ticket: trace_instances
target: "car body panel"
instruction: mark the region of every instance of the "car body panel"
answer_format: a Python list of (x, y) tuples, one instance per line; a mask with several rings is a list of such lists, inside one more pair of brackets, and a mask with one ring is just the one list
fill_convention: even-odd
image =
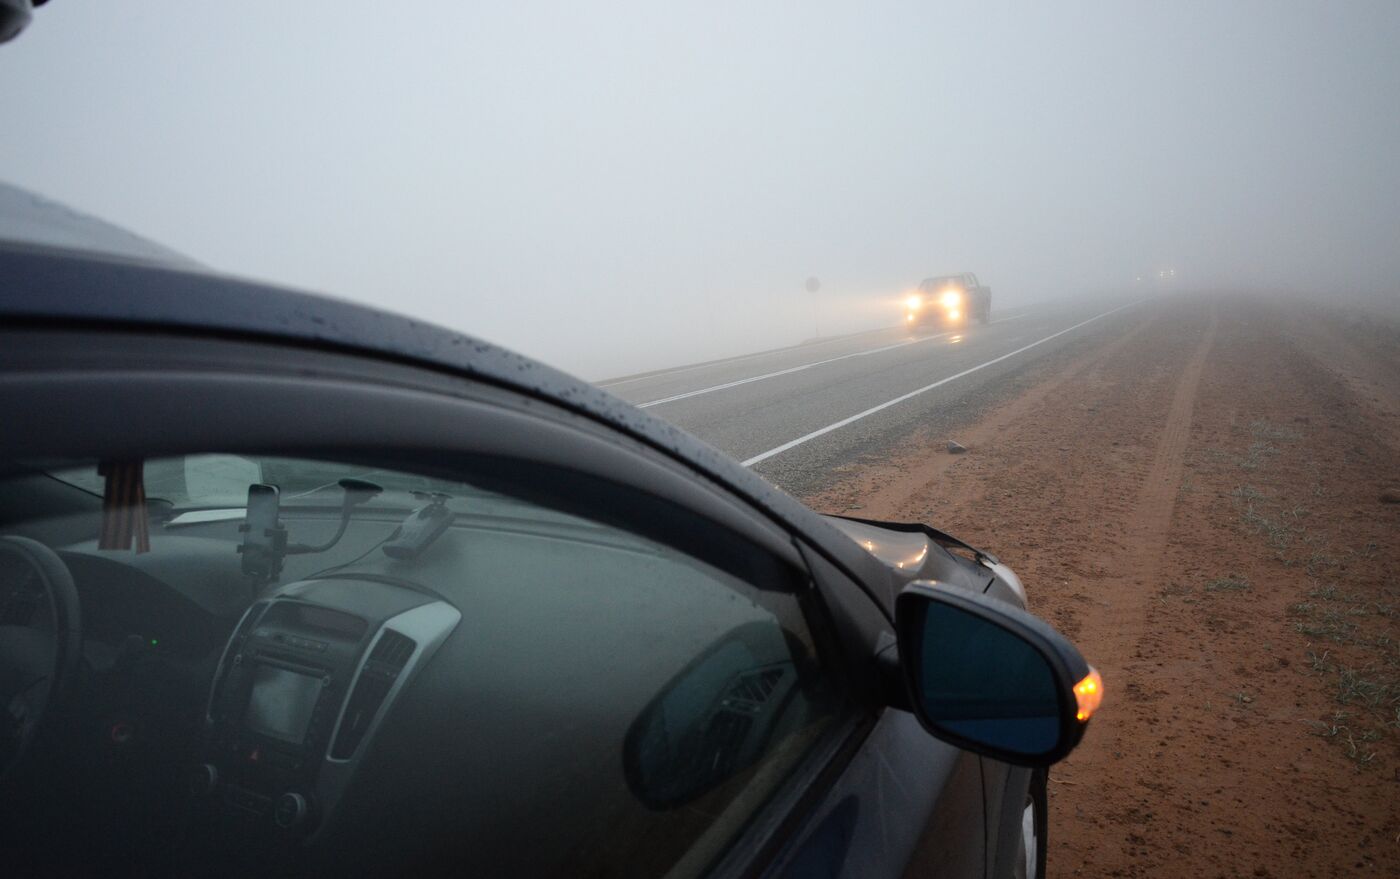
[(904, 876), (981, 877), (986, 869), (979, 758), (947, 746), (929, 747), (930, 739), (909, 712), (886, 711), (838, 782), (830, 788), (794, 844), (765, 875), (775, 877), (829, 877), (833, 879)]
[[(827, 516), (827, 520), (885, 565), (889, 572), (893, 591), (889, 597), (891, 608), (895, 594), (906, 585), (917, 580), (935, 580), (985, 593), (997, 575), (992, 567), (976, 559), (970, 560), (952, 552), (939, 539), (946, 536), (926, 526), (916, 523), (879, 522), (845, 517)], [(961, 541), (948, 541), (955, 546), (961, 546)]]

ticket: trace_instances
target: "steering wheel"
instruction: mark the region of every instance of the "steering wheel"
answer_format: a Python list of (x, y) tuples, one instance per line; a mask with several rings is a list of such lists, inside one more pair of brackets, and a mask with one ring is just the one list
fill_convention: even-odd
[(10, 775), (22, 761), (49, 707), (60, 698), (66, 686), (74, 679), (81, 652), (81, 626), (79, 601), (70, 571), (57, 554), (43, 544), (29, 538), (0, 535), (0, 781)]

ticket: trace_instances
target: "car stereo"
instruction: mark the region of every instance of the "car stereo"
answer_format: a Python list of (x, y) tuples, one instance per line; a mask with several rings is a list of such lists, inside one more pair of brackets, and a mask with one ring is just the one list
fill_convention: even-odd
[(281, 587), (275, 596), (253, 603), (235, 628), (217, 668), (207, 704), (205, 756), (190, 780), (204, 829), (226, 837), (236, 850), (238, 838), (248, 833), (269, 834), (286, 839), (308, 840), (329, 818), (363, 754), (400, 691), (456, 627), (461, 614), (450, 605), (420, 592), (380, 582), (356, 581), (337, 588), (324, 579)]
[(251, 692), (244, 716), (244, 727), (251, 732), (282, 743), (298, 746), (303, 745), (320, 696), (329, 679), (313, 670), (309, 673), (304, 669), (263, 662), (258, 665), (254, 674)]

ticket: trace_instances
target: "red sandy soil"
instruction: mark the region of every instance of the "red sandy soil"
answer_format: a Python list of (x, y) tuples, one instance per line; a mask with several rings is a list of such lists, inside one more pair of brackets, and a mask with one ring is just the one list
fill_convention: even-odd
[[(1105, 677), (1107, 698), (1078, 751), (1051, 771), (1050, 874), (1093, 876), (1400, 876), (1400, 503), (1382, 502), (1383, 491), (1400, 487), (1400, 326), (1371, 316), (1259, 299), (1180, 299), (1141, 306), (1127, 333), (1105, 338), (1075, 358), (1034, 367), (1026, 389), (953, 436), (914, 435), (888, 463), (851, 469), (835, 488), (808, 500), (821, 511), (928, 522), (999, 554), (1026, 582), (1032, 609), (1072, 637)], [(971, 447), (965, 456), (944, 453), (948, 438)]]

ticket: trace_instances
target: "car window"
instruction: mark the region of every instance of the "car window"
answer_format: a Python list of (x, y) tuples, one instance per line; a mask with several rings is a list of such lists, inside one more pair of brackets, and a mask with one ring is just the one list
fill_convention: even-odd
[[(67, 600), (19, 552), (6, 557), (4, 540), (57, 561), (72, 579), (81, 656), (50, 694), (30, 693), (31, 733), (4, 792), (4, 822), (25, 862), (65, 875), (119, 859), (135, 873), (366, 871), (451, 863), (471, 875), (701, 875), (730, 845), (843, 716), (844, 703), (809, 628), (803, 574), (734, 533), (651, 496), (549, 469), (484, 459), (457, 463), (453, 473), (286, 457), (250, 458), (213, 453), (138, 462), (64, 462), (0, 480), (0, 622), (31, 646), (26, 657), (2, 656), (6, 681), (56, 667), (62, 647), (53, 623)], [(28, 850), (24, 835), (59, 820), (89, 842), (81, 851)], [(248, 497), (253, 475), (277, 487), (274, 519)], [(270, 533), (276, 564), (249, 564), (259, 540)], [(146, 507), (121, 479), (140, 472)], [(233, 505), (231, 516), (195, 515), (219, 504)]]
[[(451, 485), (424, 476), (369, 466), (357, 467), (300, 458), (222, 454), (198, 454), (143, 461), (143, 479), (147, 497), (167, 502), (177, 509), (221, 507), (242, 507), (246, 501), (248, 485), (255, 482), (278, 484), (284, 502), (303, 498), (325, 501), (325, 492), (333, 492), (341, 478), (357, 478), (375, 480), (386, 487), (406, 491), (434, 491)], [(49, 475), (95, 494), (102, 494), (105, 479), (98, 463), (89, 463), (81, 466), (56, 466), (48, 470)]]

